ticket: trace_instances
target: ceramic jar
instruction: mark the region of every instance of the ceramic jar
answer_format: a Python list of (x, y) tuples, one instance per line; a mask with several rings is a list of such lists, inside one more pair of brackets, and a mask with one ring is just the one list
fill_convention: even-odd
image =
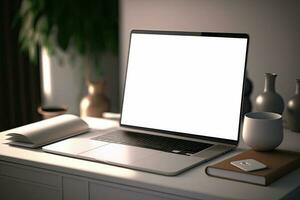
[(256, 99), (255, 106), (256, 104), (256, 110), (259, 111), (268, 112), (272, 112), (280, 114), (282, 114), (284, 109), (284, 102), (282, 97), (276, 92), (275, 87), (275, 82), (277, 75), (278, 74), (270, 73), (265, 73), (265, 82), (264, 89), (263, 93), (259, 94)]
[(88, 89), (88, 95), (84, 97), (81, 101), (80, 106), (80, 112), (81, 116), (100, 117), (102, 117), (104, 112), (105, 112), (109, 111), (110, 107), (110, 102), (108, 98), (104, 93), (104, 89), (105, 85), (104, 81), (97, 81), (93, 82), (91, 81), (87, 81)]
[(287, 127), (291, 130), (296, 132), (300, 132), (300, 79), (296, 79), (296, 88), (295, 95), (290, 98), (287, 104), (286, 115)]
[(245, 143), (252, 148), (257, 151), (269, 151), (275, 149), (279, 145), (280, 145), (283, 139), (283, 128), (282, 117), (279, 113), (263, 112), (254, 112), (245, 114), (243, 126), (243, 131), (242, 136)]

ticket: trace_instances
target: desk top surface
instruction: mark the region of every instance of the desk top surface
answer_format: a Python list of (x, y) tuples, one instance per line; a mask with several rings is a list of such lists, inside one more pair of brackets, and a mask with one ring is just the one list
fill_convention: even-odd
[[(268, 199), (279, 199), (284, 197), (289, 194), (300, 190), (300, 168), (281, 178), (267, 187), (233, 181), (207, 176), (205, 172), (205, 167), (213, 164), (236, 154), (247, 147), (241, 142), (238, 149), (225, 155), (187, 171), (177, 176), (170, 177), (153, 174), (105, 164), (78, 159), (42, 152), (41, 149), (29, 149), (10, 146), (5, 144), (6, 132), (0, 133), (0, 161), (11, 162), (63, 173), (71, 174), (88, 178), (122, 184), (180, 196), (184, 197), (200, 199)], [(300, 152), (300, 133), (296, 133), (286, 130), (284, 134), (284, 139), (279, 148), (294, 151)], [(116, 121), (112, 121), (103, 119), (89, 118), (85, 118), (91, 128), (105, 129), (119, 125)], [(86, 134), (78, 137), (86, 137)]]

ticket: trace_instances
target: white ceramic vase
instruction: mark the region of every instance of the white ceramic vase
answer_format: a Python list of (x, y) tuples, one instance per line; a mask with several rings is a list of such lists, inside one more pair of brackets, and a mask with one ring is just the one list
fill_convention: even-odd
[(283, 139), (283, 130), (282, 117), (280, 114), (269, 112), (253, 112), (251, 113), (247, 113), (244, 118), (243, 129), (243, 139), (246, 144), (252, 148), (257, 151), (269, 151), (275, 149), (279, 145), (280, 145)]
[(255, 106), (257, 111), (266, 112), (272, 112), (282, 114), (284, 109), (284, 101), (282, 97), (276, 92), (275, 87), (275, 82), (277, 75), (278, 74), (272, 73), (265, 73), (265, 82), (264, 89), (263, 93), (259, 94), (256, 99)]

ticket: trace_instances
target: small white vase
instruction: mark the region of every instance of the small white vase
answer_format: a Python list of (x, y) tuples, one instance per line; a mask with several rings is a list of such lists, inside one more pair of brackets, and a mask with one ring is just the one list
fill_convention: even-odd
[(251, 113), (247, 113), (244, 118), (243, 129), (243, 139), (246, 144), (252, 148), (257, 151), (269, 151), (275, 149), (279, 145), (280, 145), (283, 139), (283, 130), (282, 117), (280, 114), (268, 112), (253, 112)]

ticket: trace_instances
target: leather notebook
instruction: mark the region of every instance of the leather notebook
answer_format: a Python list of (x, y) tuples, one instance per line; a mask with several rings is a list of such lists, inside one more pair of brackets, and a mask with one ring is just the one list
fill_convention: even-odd
[[(252, 150), (248, 150), (230, 158), (215, 164), (206, 168), (206, 173), (211, 176), (240, 181), (255, 184), (262, 185), (266, 186), (288, 173), (300, 167), (300, 153), (292, 152), (288, 151), (276, 150), (268, 152), (259, 152)], [(268, 166), (265, 169), (249, 172), (244, 171), (232, 165), (230, 162), (240, 160), (245, 159), (254, 159)]]

